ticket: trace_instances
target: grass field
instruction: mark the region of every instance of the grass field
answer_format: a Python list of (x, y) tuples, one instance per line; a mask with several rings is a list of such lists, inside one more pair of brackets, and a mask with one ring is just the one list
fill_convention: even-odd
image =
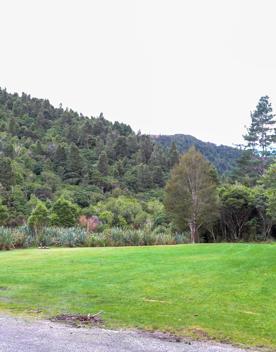
[(48, 317), (61, 313), (94, 313), (102, 310), (106, 326), (113, 327), (135, 327), (147, 329), (156, 329), (173, 332), (180, 335), (207, 336), (223, 340), (253, 345), (276, 346), (276, 245), (262, 244), (219, 244), (215, 245), (189, 245), (146, 247), (55, 249), (45, 250), (31, 249), (0, 252), (0, 310), (31, 315), (40, 310), (40, 316)]

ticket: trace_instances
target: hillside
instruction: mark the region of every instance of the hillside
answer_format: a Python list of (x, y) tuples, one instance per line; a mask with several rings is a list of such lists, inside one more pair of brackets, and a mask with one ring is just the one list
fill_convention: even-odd
[(156, 139), (146, 135), (137, 134), (126, 124), (117, 122), (113, 123), (105, 119), (102, 113), (99, 117), (88, 117), (63, 107), (55, 108), (48, 100), (33, 98), (25, 93), (21, 95), (8, 93), (5, 89), (0, 89), (0, 203), (9, 208), (9, 224), (22, 223), (29, 215), (36, 198), (46, 202), (52, 202), (62, 195), (83, 209), (113, 195), (125, 194), (146, 199), (162, 197), (162, 189), (168, 177), (170, 169), (178, 159), (179, 154), (171, 143), (174, 139), (180, 151), (184, 151), (193, 143), (222, 172), (229, 170), (239, 152), (232, 148), (203, 143), (192, 137), (184, 139), (180, 136), (176, 137), (162, 136)]
[(213, 143), (208, 142), (204, 142), (192, 136), (183, 134), (176, 134), (174, 135), (168, 135), (152, 136), (157, 143), (166, 148), (170, 147), (172, 143), (175, 143), (177, 148), (180, 153), (184, 153), (193, 145), (215, 166), (220, 173), (225, 173), (230, 171), (234, 166), (236, 160), (240, 157), (241, 153), (238, 149), (231, 147), (223, 145), (217, 145)]

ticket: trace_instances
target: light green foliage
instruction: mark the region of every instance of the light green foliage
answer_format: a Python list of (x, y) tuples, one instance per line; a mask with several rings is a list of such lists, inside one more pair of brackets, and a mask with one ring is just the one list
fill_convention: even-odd
[(266, 188), (276, 189), (276, 163), (274, 163), (269, 166), (269, 167), (265, 172), (263, 176), (260, 179), (259, 183), (263, 185)]
[(43, 227), (47, 226), (49, 222), (49, 214), (48, 210), (44, 204), (42, 202), (38, 201), (29, 218), (28, 219), (28, 225), (32, 228), (37, 232), (41, 231)]
[(169, 222), (169, 220), (165, 210), (164, 204), (161, 202), (155, 199), (148, 201), (146, 205), (147, 212), (150, 214), (150, 220), (152, 224), (153, 228), (154, 228), (157, 226), (163, 225), (167, 225)]
[(276, 189), (272, 189), (268, 191), (268, 196), (267, 213), (269, 217), (270, 217), (273, 224), (276, 225)]
[(137, 199), (124, 196), (120, 196), (116, 198), (109, 198), (105, 201), (100, 202), (91, 210), (95, 212), (95, 215), (98, 215), (102, 221), (108, 223), (109, 225), (122, 227), (127, 226), (134, 225), (138, 227), (143, 225), (146, 221), (147, 215), (144, 211), (141, 204)]

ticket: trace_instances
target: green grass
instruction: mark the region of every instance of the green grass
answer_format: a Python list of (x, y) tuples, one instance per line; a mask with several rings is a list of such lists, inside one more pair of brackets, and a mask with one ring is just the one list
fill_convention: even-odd
[(189, 245), (146, 247), (56, 249), (44, 250), (31, 249), (0, 252), (0, 310), (31, 315), (38, 309), (44, 318), (61, 313), (95, 313), (101, 310), (107, 327), (136, 327), (146, 329), (156, 329), (173, 332), (182, 335), (199, 335), (204, 334), (217, 339), (257, 346), (261, 345), (276, 347), (276, 246), (267, 244), (219, 244), (215, 245)]

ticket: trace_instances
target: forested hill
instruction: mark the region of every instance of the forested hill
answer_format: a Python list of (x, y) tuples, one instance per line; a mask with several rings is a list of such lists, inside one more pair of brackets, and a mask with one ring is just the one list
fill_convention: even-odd
[[(27, 218), (32, 208), (32, 203), (36, 198), (50, 202), (62, 195), (70, 199), (82, 208), (86, 207), (113, 194), (140, 194), (144, 197), (152, 197), (158, 194), (168, 178), (169, 172), (178, 159), (179, 155), (175, 147), (167, 137), (157, 139), (157, 144), (152, 137), (133, 132), (130, 126), (119, 122), (112, 123), (104, 118), (102, 114), (98, 117), (87, 117), (68, 109), (53, 107), (48, 100), (33, 98), (29, 95), (22, 93), (22, 95), (8, 93), (4, 88), (0, 90), (0, 203), (8, 207), (10, 216), (16, 222), (20, 222), (20, 218)], [(207, 147), (199, 141), (195, 145), (222, 171), (224, 172), (238, 154), (234, 149), (226, 147), (216, 147), (210, 143)], [(176, 140), (180, 150), (184, 150), (183, 144)]]
[(157, 143), (166, 148), (171, 146), (174, 142), (177, 148), (180, 153), (184, 153), (193, 145), (214, 165), (220, 173), (224, 173), (230, 171), (234, 167), (235, 161), (241, 156), (241, 151), (235, 148), (223, 145), (217, 145), (213, 143), (208, 142), (204, 142), (194, 137), (189, 135), (179, 134), (173, 135), (166, 135), (152, 136)]

